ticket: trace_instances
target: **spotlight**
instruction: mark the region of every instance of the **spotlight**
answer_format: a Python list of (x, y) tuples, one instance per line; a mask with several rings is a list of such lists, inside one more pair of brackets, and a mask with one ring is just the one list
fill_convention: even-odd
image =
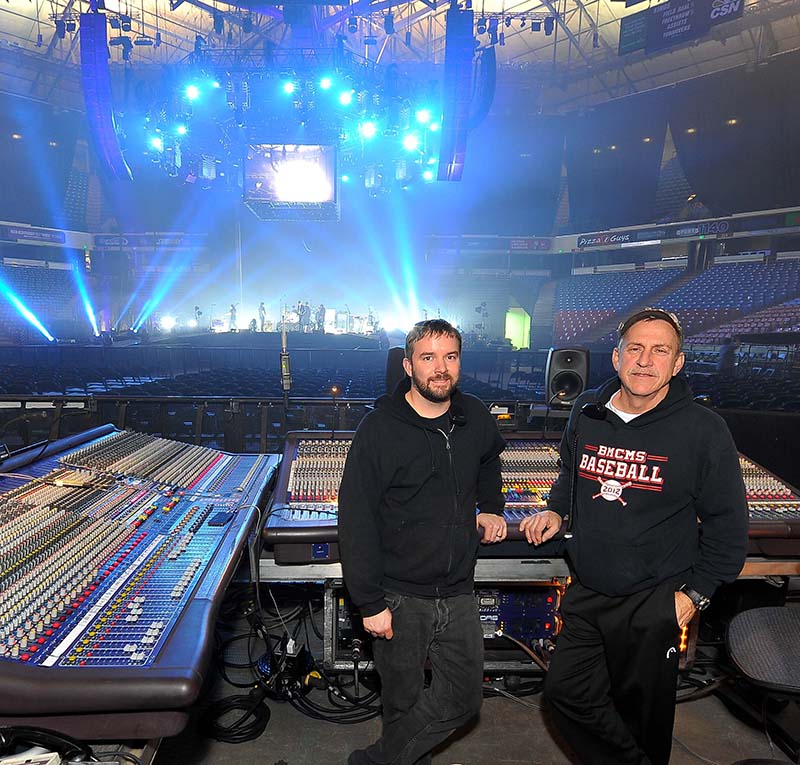
[(544, 29), (545, 35), (549, 36), (553, 34), (555, 24), (555, 20), (553, 16), (549, 16), (544, 19)]
[(512, 20), (510, 16), (504, 18), (504, 23), (506, 27), (510, 27), (511, 25)]
[(347, 26), (347, 31), (351, 34), (355, 34), (358, 30), (358, 20), (356, 16), (352, 16), (348, 19)]
[(66, 25), (65, 21), (57, 19), (55, 23), (56, 34), (59, 39), (64, 39), (66, 35)]
[(383, 22), (384, 30), (387, 35), (391, 35), (395, 33), (394, 17), (393, 12), (389, 11), (385, 14)]
[(253, 28), (253, 22), (252, 18), (250, 14), (246, 14), (242, 20), (242, 31), (246, 34), (252, 33)]
[(352, 90), (347, 90), (340, 93), (339, 98), (339, 103), (344, 106), (348, 106), (352, 103), (354, 91)]
[(473, 5), (472, 0), (466, 0), (465, 5), (465, 10), (472, 10)]
[(160, 321), (160, 325), (163, 330), (168, 332), (175, 328), (177, 322), (175, 318), (170, 316), (163, 316)]
[(487, 29), (487, 24), (485, 18), (481, 17), (478, 21), (477, 26), (477, 33), (482, 35), (486, 33)]
[(213, 17), (213, 25), (214, 31), (217, 35), (221, 36), (224, 32), (224, 18), (222, 14), (218, 12), (214, 12)]
[(499, 44), (501, 47), (505, 46), (505, 32), (501, 31), (499, 35)]
[(374, 138), (377, 133), (377, 127), (375, 123), (371, 121), (367, 121), (362, 123), (358, 125), (358, 131), (362, 138), (367, 139)]
[(191, 84), (186, 87), (185, 92), (186, 98), (190, 101), (194, 101), (198, 99), (200, 95), (200, 90), (198, 86), (194, 84)]
[(331, 77), (325, 76), (320, 79), (319, 85), (322, 90), (329, 90), (332, 86), (333, 82)]
[(285, 94), (290, 95), (295, 92), (295, 85), (292, 81), (287, 81), (282, 84), (282, 89)]
[(123, 31), (127, 32), (131, 31), (132, 25), (132, 21), (130, 16), (125, 14), (121, 14), (119, 18), (120, 18), (120, 24)]
[(531, 23), (530, 28), (531, 32), (540, 32), (542, 27), (542, 24), (540, 20), (532, 20)]
[(120, 20), (118, 16), (111, 16), (109, 20), (110, 25), (112, 29), (120, 29)]
[(403, 137), (402, 142), (403, 146), (407, 151), (412, 152), (418, 150), (419, 146), (419, 139), (416, 135), (412, 134), (408, 134)]
[(520, 21), (520, 28), (524, 28), (526, 25), (527, 19), (524, 17), (522, 17)]
[(429, 109), (423, 108), (416, 111), (416, 119), (418, 123), (422, 124), (426, 124), (430, 122), (431, 118), (431, 114)]
[(161, 45), (162, 41), (161, 32), (157, 30), (154, 41), (154, 47), (158, 49)]
[(406, 29), (405, 36), (404, 40), (406, 47), (411, 47), (412, 41), (412, 34), (410, 29)]
[(197, 33), (195, 37), (194, 48), (194, 53), (197, 55), (201, 55), (206, 45), (206, 42), (203, 36)]
[(70, 33), (74, 33), (76, 31), (77, 27), (76, 23), (74, 19), (67, 19), (65, 23), (65, 28), (66, 32)]
[(153, 136), (149, 141), (151, 148), (159, 152), (163, 151), (164, 147), (162, 138), (158, 136)]
[(425, 170), (422, 174), (423, 180), (427, 182), (430, 182), (434, 180), (434, 174), (432, 170)]
[(176, 132), (177, 134), (182, 136), (187, 134), (187, 128), (185, 125), (181, 124), (176, 127)]

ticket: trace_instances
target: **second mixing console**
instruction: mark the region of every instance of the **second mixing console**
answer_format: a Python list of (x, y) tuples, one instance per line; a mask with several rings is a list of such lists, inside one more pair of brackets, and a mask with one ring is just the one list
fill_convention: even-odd
[(209, 626), (252, 526), (278, 458), (264, 455), (235, 455), (136, 433), (114, 431), (110, 426), (86, 433), (81, 443), (51, 444), (49, 456), (18, 460), (0, 478), (0, 604), (0, 721), (40, 721), (42, 716), (95, 713), (105, 715), (141, 709), (152, 711), (185, 707), (196, 697), (211, 648)]

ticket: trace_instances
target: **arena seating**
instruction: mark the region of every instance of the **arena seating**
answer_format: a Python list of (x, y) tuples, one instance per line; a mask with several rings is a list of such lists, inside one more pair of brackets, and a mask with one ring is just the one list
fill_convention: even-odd
[(751, 314), (703, 331), (688, 338), (688, 342), (696, 343), (719, 344), (727, 338), (731, 338), (737, 335), (770, 332), (800, 332), (800, 298), (795, 298), (778, 305), (773, 305)]
[(555, 294), (554, 342), (559, 343), (579, 340), (591, 329), (607, 318), (626, 309), (662, 289), (681, 274), (679, 270), (670, 268), (641, 271), (611, 272), (597, 274), (572, 276), (559, 280)]
[(660, 306), (679, 314), (687, 337), (699, 334), (702, 330), (727, 323), (741, 316), (752, 314), (764, 307), (800, 295), (800, 260), (786, 260), (774, 264), (750, 263), (716, 264), (663, 299)]

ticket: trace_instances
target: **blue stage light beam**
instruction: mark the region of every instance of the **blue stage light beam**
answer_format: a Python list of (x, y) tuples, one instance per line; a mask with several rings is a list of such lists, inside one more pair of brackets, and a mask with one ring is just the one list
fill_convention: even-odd
[(175, 255), (167, 266), (165, 272), (165, 276), (156, 285), (152, 294), (143, 307), (139, 314), (133, 327), (134, 331), (139, 331), (152, 313), (161, 303), (177, 281), (186, 274), (185, 269), (177, 268), (178, 262), (185, 256), (180, 253)]
[(96, 317), (82, 272), (81, 265), (75, 258), (70, 258), (70, 263), (72, 266), (72, 272), (73, 278), (86, 314), (92, 327), (93, 331), (95, 337), (99, 337), (100, 333), (99, 331)]
[(40, 321), (11, 289), (11, 288), (0, 280), (0, 293), (11, 303), (21, 316), (27, 320), (32, 325), (50, 342), (54, 342), (54, 337), (44, 326)]

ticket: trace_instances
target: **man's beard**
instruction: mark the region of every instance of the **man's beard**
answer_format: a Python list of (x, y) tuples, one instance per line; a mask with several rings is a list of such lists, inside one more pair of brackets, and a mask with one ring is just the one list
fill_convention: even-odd
[(433, 378), (435, 380), (448, 380), (450, 384), (445, 387), (432, 387), (428, 379), (424, 379), (417, 376), (412, 369), (412, 382), (415, 387), (423, 398), (434, 403), (443, 403), (449, 401), (456, 388), (458, 381), (458, 377), (454, 378), (449, 375), (445, 375)]

